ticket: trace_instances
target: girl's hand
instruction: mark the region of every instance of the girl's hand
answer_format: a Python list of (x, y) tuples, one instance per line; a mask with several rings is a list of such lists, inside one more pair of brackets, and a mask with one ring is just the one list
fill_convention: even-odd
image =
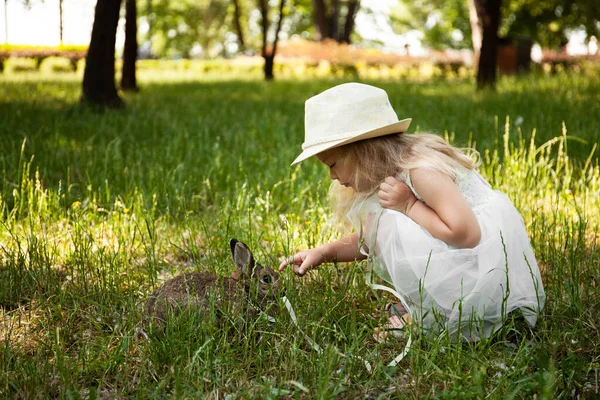
[(403, 182), (391, 176), (385, 179), (381, 184), (378, 192), (379, 202), (382, 207), (399, 211), (407, 215), (408, 213), (417, 200), (416, 198), (408, 186)]
[(302, 251), (291, 256), (282, 262), (279, 267), (279, 271), (283, 271), (286, 267), (286, 266), (290, 265), (295, 273), (300, 276), (303, 276), (309, 268), (316, 267), (324, 262), (324, 257), (321, 250), (317, 249), (310, 249), (308, 250)]

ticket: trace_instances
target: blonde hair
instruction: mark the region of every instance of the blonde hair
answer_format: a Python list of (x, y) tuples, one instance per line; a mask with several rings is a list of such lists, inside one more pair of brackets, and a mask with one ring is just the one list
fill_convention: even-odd
[(335, 180), (329, 190), (329, 198), (333, 213), (333, 222), (345, 224), (345, 216), (357, 198), (370, 196), (388, 176), (399, 176), (401, 172), (416, 168), (430, 168), (447, 175), (455, 181), (457, 168), (473, 169), (478, 167), (479, 159), (477, 151), (473, 149), (462, 149), (452, 146), (440, 136), (429, 133), (419, 133), (411, 134), (399, 133), (369, 139), (352, 143), (329, 150), (334, 151), (343, 162), (355, 166), (355, 182), (354, 187), (359, 188), (359, 192), (343, 186)]

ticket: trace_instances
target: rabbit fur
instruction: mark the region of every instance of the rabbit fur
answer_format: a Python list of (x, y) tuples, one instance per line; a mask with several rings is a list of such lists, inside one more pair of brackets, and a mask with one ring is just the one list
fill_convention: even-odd
[(241, 317), (246, 316), (253, 317), (259, 310), (273, 313), (277, 308), (275, 304), (280, 287), (279, 274), (270, 268), (262, 266), (255, 261), (252, 253), (246, 244), (235, 239), (230, 239), (230, 246), (232, 257), (237, 269), (228, 277), (220, 277), (212, 273), (192, 272), (177, 276), (167, 281), (150, 295), (145, 305), (144, 312), (145, 322), (163, 326), (169, 314), (176, 314), (185, 309), (198, 310), (204, 315), (209, 312), (212, 298), (217, 311), (233, 310)]

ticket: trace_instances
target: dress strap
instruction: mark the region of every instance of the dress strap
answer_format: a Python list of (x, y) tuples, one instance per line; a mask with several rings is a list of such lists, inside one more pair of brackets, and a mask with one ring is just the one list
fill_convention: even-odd
[(423, 200), (421, 196), (417, 193), (412, 183), (410, 176), (410, 170), (405, 170), (401, 172), (401, 173), (398, 177), (401, 181), (405, 182), (417, 199), (423, 202)]
[[(412, 316), (411, 308), (399, 293), (389, 286), (375, 283), (373, 278), (374, 260), (373, 249), (374, 251), (378, 227), (381, 216), (383, 212), (383, 208), (380, 208), (376, 213), (375, 218), (371, 232), (371, 236), (369, 246), (370, 250), (367, 259), (367, 269), (365, 273), (365, 280), (367, 285), (373, 290), (382, 290), (390, 293), (400, 300), (406, 311)], [(412, 341), (412, 335), (409, 330), (409, 335), (408, 340), (403, 351), (392, 360), (387, 366), (396, 366), (408, 353), (411, 347)], [(362, 233), (362, 226), (361, 228), (361, 235)]]

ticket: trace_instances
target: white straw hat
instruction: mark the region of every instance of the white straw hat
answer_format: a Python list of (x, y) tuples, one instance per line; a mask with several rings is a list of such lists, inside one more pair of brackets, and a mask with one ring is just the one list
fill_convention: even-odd
[(390, 103), (386, 92), (379, 88), (364, 84), (356, 83), (347, 83), (336, 86), (308, 99), (305, 103), (305, 140), (302, 146), (303, 152), (293, 161), (292, 166), (312, 156), (327, 150), (346, 144), (370, 138), (396, 133), (401, 133), (407, 130), (411, 122), (410, 118), (399, 120)]

